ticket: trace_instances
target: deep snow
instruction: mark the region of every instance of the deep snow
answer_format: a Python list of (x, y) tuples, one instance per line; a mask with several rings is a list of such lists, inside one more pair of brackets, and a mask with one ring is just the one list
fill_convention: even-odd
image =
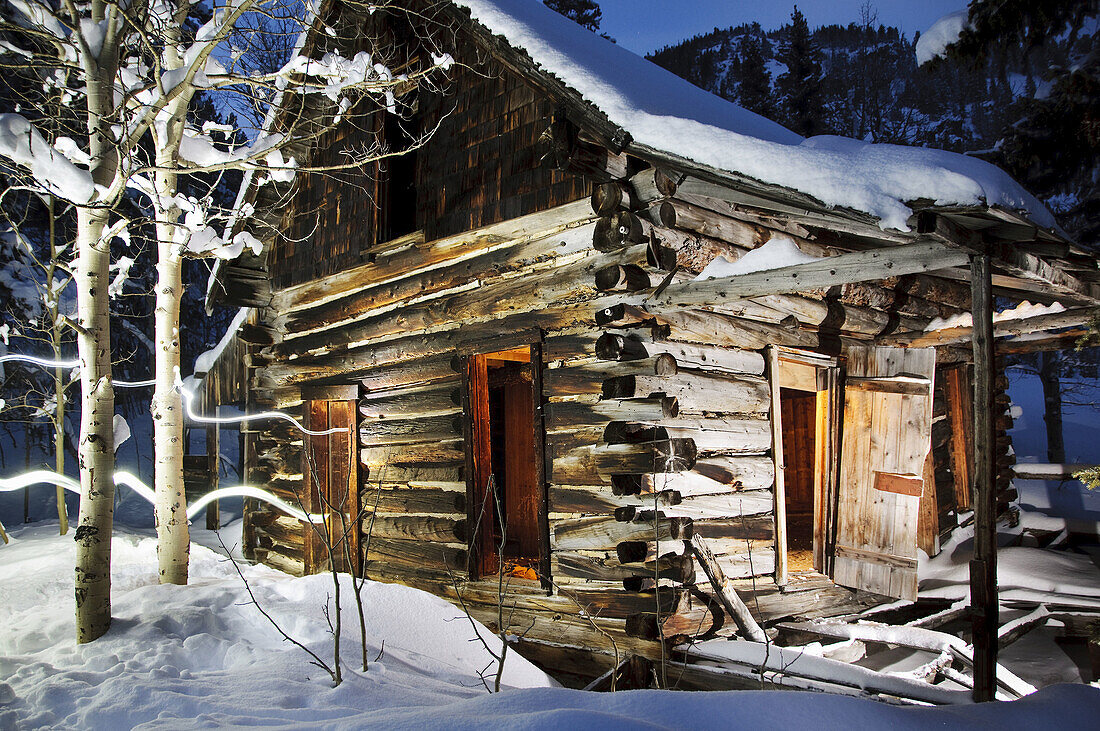
[[(252, 606), (232, 567), (216, 553), (197, 544), (192, 547), (192, 583), (186, 587), (156, 585), (154, 540), (149, 533), (122, 528), (114, 541), (114, 624), (106, 636), (89, 645), (74, 645), (72, 588), (73, 542), (55, 535), (55, 525), (41, 522), (13, 530), (14, 543), (0, 548), (4, 568), (0, 582), (0, 729), (228, 727), (444, 729), (521, 728), (817, 728), (889, 727), (906, 730), (933, 727), (1032, 729), (1041, 724), (1088, 728), (1100, 712), (1100, 691), (1086, 686), (1055, 686), (1011, 704), (903, 709), (871, 701), (816, 693), (766, 692), (685, 693), (649, 690), (600, 695), (552, 687), (549, 678), (512, 652), (507, 664), (505, 693), (489, 695), (476, 674), (489, 660), (483, 647), (471, 637), (468, 620), (445, 601), (406, 587), (368, 582), (365, 589), (372, 659), (386, 646), (366, 674), (347, 668), (345, 683), (334, 689), (325, 673), (309, 664), (305, 655), (281, 640)], [(323, 656), (331, 651), (321, 608), (332, 588), (326, 576), (293, 578), (261, 566), (243, 568), (260, 603), (292, 634)], [(345, 661), (352, 667), (357, 648), (355, 627), (345, 627)]]

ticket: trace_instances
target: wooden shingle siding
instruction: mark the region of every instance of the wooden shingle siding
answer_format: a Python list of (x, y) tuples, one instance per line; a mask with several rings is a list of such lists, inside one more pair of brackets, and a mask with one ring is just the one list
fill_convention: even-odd
[(423, 129), (439, 127), (418, 161), (417, 177), (420, 196), (418, 220), (428, 241), (553, 207), (586, 196), (590, 189), (584, 178), (549, 168), (539, 158), (538, 139), (551, 123), (555, 107), (519, 77), (495, 63), (488, 63), (457, 71), (447, 94), (425, 94), (422, 99)]

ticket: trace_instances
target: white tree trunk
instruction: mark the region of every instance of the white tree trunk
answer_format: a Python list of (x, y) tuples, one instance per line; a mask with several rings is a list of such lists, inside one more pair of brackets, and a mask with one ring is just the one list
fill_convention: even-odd
[(76, 625), (78, 643), (91, 642), (106, 633), (111, 621), (110, 574), (114, 487), (114, 394), (112, 385), (108, 294), (109, 272), (109, 246), (99, 240), (107, 222), (107, 213), (104, 209), (78, 208), (78, 216), (76, 281), (79, 319), (78, 348), (81, 365), (81, 426), (79, 456), (81, 492), (79, 518), (75, 534), (77, 549), (75, 577)]
[(184, 440), (184, 418), (181, 397), (175, 386), (180, 363), (180, 342), (179, 333), (180, 305), (183, 292), (180, 247), (174, 241), (179, 210), (162, 204), (177, 194), (176, 157), (182, 134), (187, 95), (168, 106), (169, 121), (153, 133), (159, 172), (155, 173), (155, 185), (161, 200), (155, 207), (158, 253), (155, 319), (154, 324), (155, 350), (155, 388), (152, 404), (155, 461), (154, 478), (158, 565), (161, 583), (186, 584), (188, 579), (189, 536), (183, 475)]
[[(51, 344), (55, 361), (61, 361), (62, 347), (63, 323), (59, 315), (59, 304), (60, 294), (54, 291), (54, 282), (58, 267), (59, 255), (55, 217), (55, 198), (51, 195), (48, 199), (50, 257), (45, 279), (48, 288), (47, 311), (49, 320)], [(54, 393), (56, 405), (53, 417), (55, 456), (55, 473), (65, 474), (65, 430), (66, 394), (65, 371), (60, 368), (54, 368)], [(60, 536), (68, 533), (69, 523), (64, 488), (59, 485), (55, 487)]]

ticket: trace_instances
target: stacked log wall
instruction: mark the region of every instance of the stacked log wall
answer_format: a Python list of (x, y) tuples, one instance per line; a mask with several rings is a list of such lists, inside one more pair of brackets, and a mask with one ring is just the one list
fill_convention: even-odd
[[(761, 349), (774, 344), (822, 350), (847, 341), (863, 342), (889, 327), (918, 327), (929, 313), (916, 308), (909, 316), (876, 308), (898, 298), (884, 288), (860, 290), (861, 303), (846, 300), (842, 292), (758, 297), (714, 310), (653, 313), (628, 302), (632, 293), (691, 276), (674, 270), (690, 255), (693, 267), (703, 262), (700, 234), (622, 209), (598, 218), (583, 200), (465, 233), (380, 251), (371, 263), (278, 291), (260, 318), (277, 336), (262, 352), (251, 388), (259, 403), (282, 408), (300, 408), (302, 386), (357, 381), (364, 564), (367, 576), (409, 584), (463, 602), (475, 616), (492, 621), (498, 599), (489, 580), (467, 581), (470, 526), (461, 391), (462, 355), (541, 341), (551, 576), (510, 581), (519, 619), (530, 624), (525, 640), (558, 642), (563, 635), (599, 646), (591, 621), (626, 646), (654, 657), (664, 624), (697, 610), (702, 580), (685, 541), (700, 534), (730, 579), (765, 577), (775, 569), (771, 397)], [(262, 480), (293, 487), (302, 447), (275, 427), (261, 427), (255, 433), (255, 474)], [(747, 223), (726, 217), (704, 231), (731, 239), (707, 246), (732, 258), (781, 231)], [(258, 512), (254, 521), (257, 547), (271, 560), (296, 567), (291, 526)]]

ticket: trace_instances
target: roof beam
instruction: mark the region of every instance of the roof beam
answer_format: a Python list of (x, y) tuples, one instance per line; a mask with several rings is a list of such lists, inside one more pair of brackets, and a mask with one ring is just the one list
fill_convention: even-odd
[(670, 286), (658, 295), (640, 296), (624, 303), (643, 305), (649, 312), (655, 312), (709, 305), (716, 306), (737, 300), (773, 294), (781, 294), (827, 288), (840, 285), (932, 271), (943, 268), (959, 266), (969, 261), (969, 254), (962, 249), (937, 242), (924, 241), (917, 243), (843, 254), (797, 265), (701, 281), (686, 282)]
[(1100, 304), (1100, 285), (1083, 281), (1057, 266), (1014, 244), (985, 242), (979, 233), (961, 227), (943, 215), (928, 211), (924, 211), (917, 215), (917, 232), (947, 244), (960, 246), (974, 252), (989, 255), (993, 265), (1009, 273), (1019, 281), (1021, 289), (1029, 289), (1028, 284), (1039, 285), (1041, 289), (1060, 296), (1076, 303)]
[[(1017, 319), (994, 322), (993, 329), (993, 338), (1001, 338), (1029, 334), (1085, 325), (1090, 319), (1100, 316), (1100, 308), (1087, 307)], [(923, 332), (903, 333), (886, 336), (876, 340), (876, 344), (909, 347), (922, 347), (952, 345), (970, 341), (973, 336), (973, 326), (961, 326)]]

